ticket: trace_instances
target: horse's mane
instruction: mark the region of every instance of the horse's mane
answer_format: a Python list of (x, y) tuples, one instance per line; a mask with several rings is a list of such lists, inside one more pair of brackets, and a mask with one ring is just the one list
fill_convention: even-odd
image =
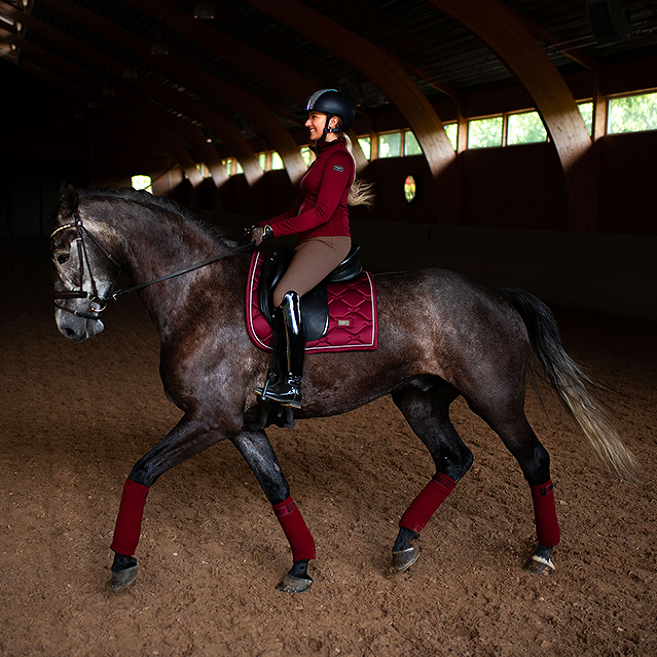
[(237, 244), (200, 219), (188, 210), (172, 200), (165, 197), (157, 196), (142, 190), (137, 190), (131, 187), (118, 188), (110, 187), (97, 187), (99, 188), (77, 189), (80, 198), (106, 198), (123, 200), (143, 205), (152, 209), (163, 210), (177, 217), (198, 227), (213, 239), (230, 249), (236, 248)]

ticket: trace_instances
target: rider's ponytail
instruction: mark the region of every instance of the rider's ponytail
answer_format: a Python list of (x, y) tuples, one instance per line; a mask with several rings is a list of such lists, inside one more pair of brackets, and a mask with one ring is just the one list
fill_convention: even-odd
[(369, 208), (373, 206), (375, 197), (374, 186), (372, 182), (357, 178), (356, 173), (355, 159), (353, 153), (353, 145), (349, 136), (345, 133), (341, 133), (345, 141), (345, 146), (354, 161), (354, 178), (348, 196), (347, 202), (349, 206), (363, 205)]

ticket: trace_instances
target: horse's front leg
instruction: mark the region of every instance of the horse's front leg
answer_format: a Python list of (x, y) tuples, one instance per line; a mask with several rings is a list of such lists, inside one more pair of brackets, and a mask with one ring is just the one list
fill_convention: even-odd
[(227, 437), (223, 432), (207, 423), (186, 414), (166, 438), (136, 463), (125, 483), (115, 527), (111, 548), (115, 553), (112, 569), (111, 587), (114, 592), (124, 589), (136, 579), (138, 572), (138, 563), (134, 556), (140, 538), (143, 513), (149, 489), (160, 475), (212, 445)]
[(313, 581), (307, 571), (309, 561), (315, 558), (315, 544), (299, 510), (290, 495), (289, 487), (272, 447), (263, 430), (242, 432), (232, 440), (253, 471), (265, 494), (272, 505), (275, 513), (287, 537), (293, 552), (293, 566), (276, 588), (281, 591), (297, 593), (309, 589)]

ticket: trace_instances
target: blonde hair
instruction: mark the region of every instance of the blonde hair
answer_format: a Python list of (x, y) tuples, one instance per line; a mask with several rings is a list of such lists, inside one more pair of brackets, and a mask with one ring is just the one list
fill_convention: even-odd
[(354, 178), (348, 196), (347, 202), (349, 206), (363, 205), (370, 208), (374, 205), (375, 194), (373, 182), (357, 178), (356, 173), (356, 164), (353, 152), (353, 145), (349, 136), (345, 132), (340, 132), (344, 139), (346, 149), (354, 161)]

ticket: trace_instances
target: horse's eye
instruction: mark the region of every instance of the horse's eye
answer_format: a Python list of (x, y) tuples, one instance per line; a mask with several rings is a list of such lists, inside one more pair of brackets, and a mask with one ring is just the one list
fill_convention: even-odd
[(57, 256), (57, 261), (59, 264), (63, 264), (67, 262), (70, 258), (70, 254), (61, 254)]

